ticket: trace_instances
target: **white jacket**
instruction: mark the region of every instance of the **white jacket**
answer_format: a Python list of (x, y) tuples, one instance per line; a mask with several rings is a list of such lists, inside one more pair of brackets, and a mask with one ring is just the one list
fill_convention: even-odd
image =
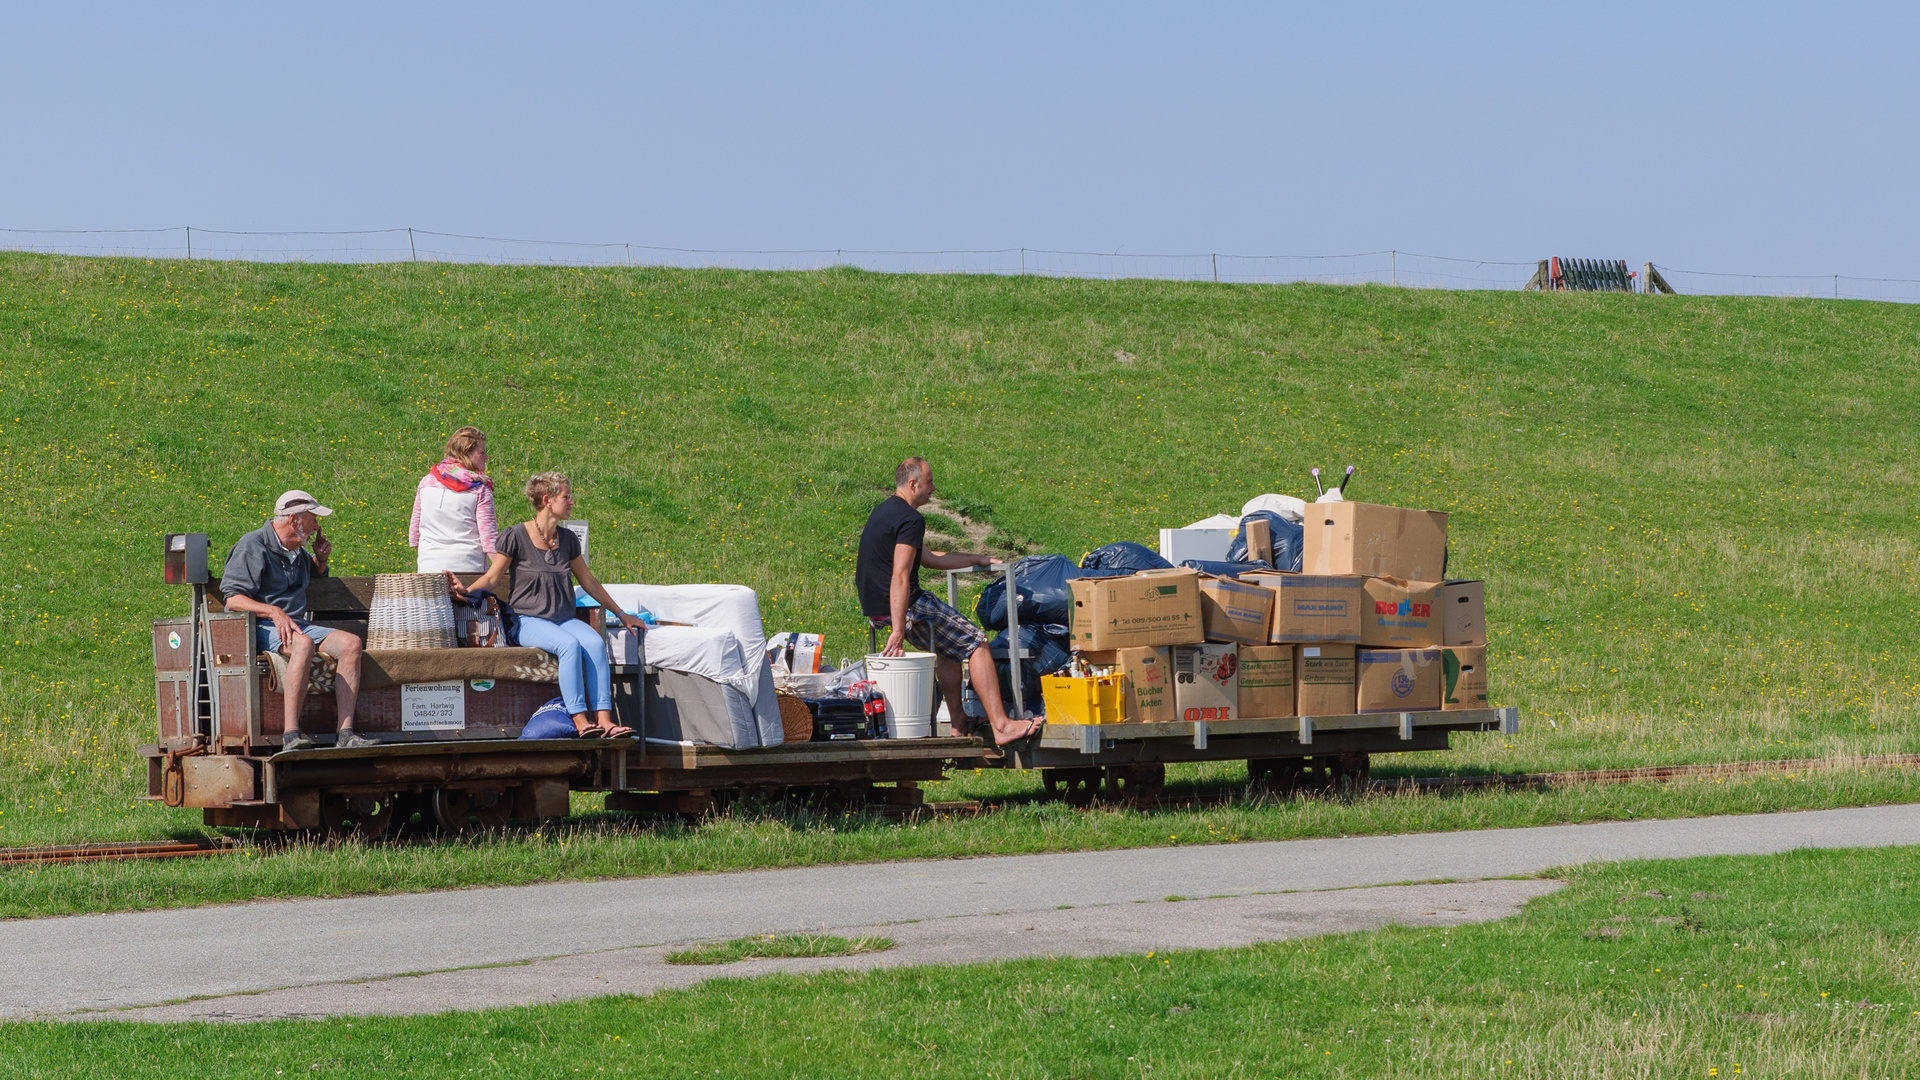
[(437, 573), (443, 571), (478, 573), (486, 570), (495, 545), (495, 520), (491, 488), (482, 485), (461, 493), (449, 490), (430, 474), (422, 478), (417, 488), (410, 532), (410, 544), (418, 549), (417, 573)]

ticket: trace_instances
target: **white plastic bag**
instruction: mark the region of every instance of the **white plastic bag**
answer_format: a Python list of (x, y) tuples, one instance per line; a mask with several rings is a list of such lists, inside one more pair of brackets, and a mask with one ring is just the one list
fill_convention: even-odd
[(1304, 524), (1306, 502), (1296, 497), (1271, 493), (1266, 493), (1248, 500), (1241, 510), (1242, 518), (1259, 511), (1269, 511), (1294, 524)]

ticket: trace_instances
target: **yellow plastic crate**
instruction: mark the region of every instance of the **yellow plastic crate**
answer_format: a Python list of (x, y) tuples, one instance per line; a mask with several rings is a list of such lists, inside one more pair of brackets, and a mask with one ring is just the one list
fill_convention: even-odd
[(1126, 705), (1123, 675), (1094, 677), (1042, 676), (1042, 694), (1047, 722), (1053, 724), (1088, 725), (1125, 723)]

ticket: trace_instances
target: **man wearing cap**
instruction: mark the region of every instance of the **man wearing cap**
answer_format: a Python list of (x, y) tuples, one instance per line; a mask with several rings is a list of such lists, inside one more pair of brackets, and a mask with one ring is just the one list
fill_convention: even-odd
[[(299, 732), (297, 723), (308, 689), (309, 667), (317, 649), (337, 658), (334, 686), (338, 723), (337, 747), (375, 746), (375, 741), (356, 735), (352, 726), (361, 671), (362, 641), (356, 635), (304, 622), (308, 613), (307, 592), (312, 575), (327, 576), (331, 543), (322, 535), (319, 519), (334, 512), (305, 491), (294, 489), (279, 496), (272, 520), (238, 540), (227, 556), (220, 587), (229, 611), (255, 613), (258, 648), (263, 652), (279, 652), (288, 659), (284, 700), (285, 732), (283, 750), (310, 748), (314, 741)], [(311, 554), (304, 547), (311, 537), (313, 544)]]

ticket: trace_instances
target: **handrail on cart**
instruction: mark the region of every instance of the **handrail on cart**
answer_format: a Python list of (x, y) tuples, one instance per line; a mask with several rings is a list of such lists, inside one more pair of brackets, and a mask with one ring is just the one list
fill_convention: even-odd
[[(1017, 718), (1024, 720), (1027, 716), (1023, 690), (1021, 661), (1031, 655), (1021, 645), (1017, 586), (1015, 572), (1016, 560), (1009, 560), (990, 567), (971, 567), (946, 570), (947, 603), (957, 609), (957, 574), (976, 574), (1001, 575), (1006, 580), (1008, 626), (1006, 632), (1009, 644), (1009, 677)], [(964, 663), (962, 669), (963, 686), (970, 680)]]

